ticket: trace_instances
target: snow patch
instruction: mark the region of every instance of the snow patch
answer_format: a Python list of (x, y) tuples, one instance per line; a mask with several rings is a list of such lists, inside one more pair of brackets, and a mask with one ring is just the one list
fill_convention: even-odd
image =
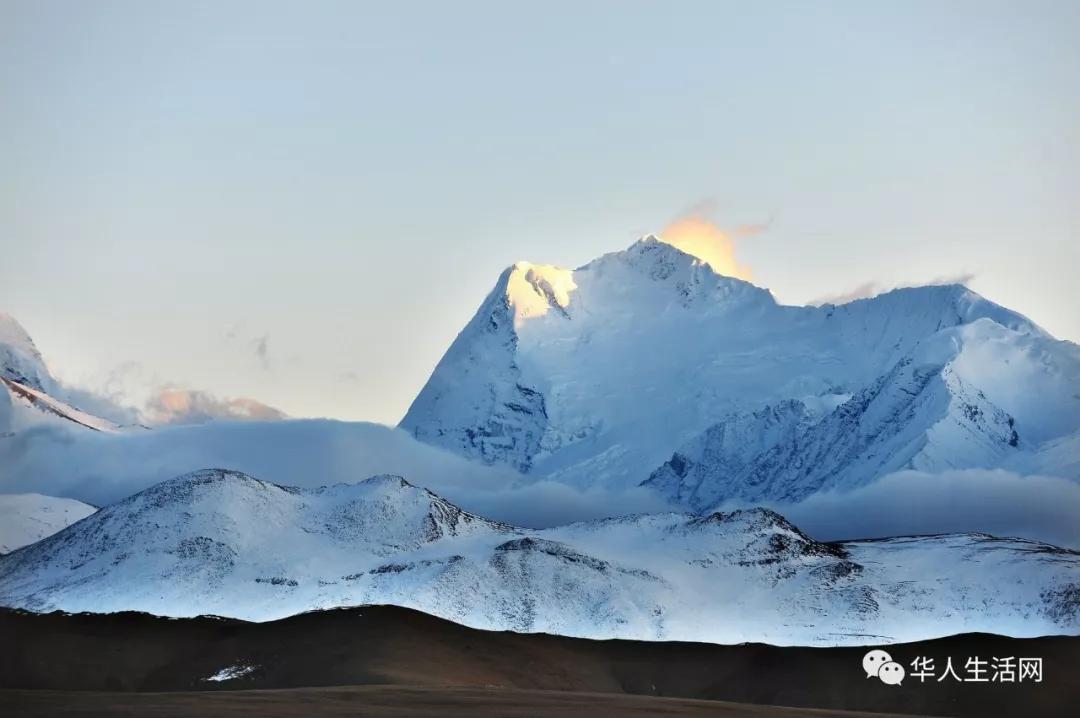
[(214, 674), (208, 677), (203, 679), (203, 681), (210, 682), (222, 682), (237, 679), (249, 675), (258, 669), (259, 666), (242, 664), (235, 665), (223, 668)]

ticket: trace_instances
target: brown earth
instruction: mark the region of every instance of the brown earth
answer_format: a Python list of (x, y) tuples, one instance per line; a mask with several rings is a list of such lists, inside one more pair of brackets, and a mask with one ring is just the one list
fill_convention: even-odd
[[(917, 655), (935, 658), (939, 676), (949, 656), (962, 677), (967, 657), (1042, 657), (1043, 681), (1017, 683), (923, 682), (909, 675), (901, 686), (887, 686), (860, 670), (865, 648), (792, 648), (753, 644), (730, 646), (668, 642), (602, 641), (475, 630), (404, 608), (382, 606), (314, 612), (263, 624), (216, 618), (168, 619), (141, 614), (34, 614), (0, 609), (0, 715), (283, 715), (298, 712), (311, 715), (464, 715), (482, 713), (505, 715), (815, 715), (811, 713), (736, 704), (760, 704), (838, 710), (949, 716), (1065, 716), (1080, 705), (1080, 684), (1073, 675), (1080, 662), (1080, 637), (1016, 639), (977, 633), (884, 648), (911, 673), (910, 663)], [(217, 683), (204, 680), (228, 666), (255, 666), (247, 676)], [(698, 700), (650, 701), (644, 695)]]

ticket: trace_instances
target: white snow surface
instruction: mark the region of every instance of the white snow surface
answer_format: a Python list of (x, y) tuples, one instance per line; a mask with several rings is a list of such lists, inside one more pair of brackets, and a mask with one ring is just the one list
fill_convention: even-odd
[(95, 512), (96, 508), (76, 500), (55, 497), (32, 493), (25, 494), (0, 494), (0, 554), (9, 552), (47, 537)]
[[(728, 498), (796, 500), (825, 486), (855, 487), (900, 469), (936, 470), (1011, 466), (1018, 470), (1055, 465), (1079, 480), (1071, 461), (1040, 456), (1080, 432), (1080, 346), (1055, 339), (1027, 319), (957, 284), (908, 288), (838, 306), (800, 307), (779, 305), (767, 290), (714, 272), (708, 264), (652, 237), (572, 271), (522, 262), (506, 270), (476, 314), (447, 351), (400, 425), (419, 439), (475, 459), (580, 486), (632, 486), (647, 480), (678, 451), (689, 465), (725, 454), (696, 474), (649, 482), (667, 496), (697, 509)], [(844, 452), (826, 451), (832, 441), (842, 441)], [(828, 466), (810, 466), (827, 456)]]
[(0, 604), (35, 610), (95, 611), (139, 610), (167, 616), (218, 615), (265, 621), (313, 609), (370, 604), (398, 604), (479, 628), (603, 638), (844, 645), (921, 639), (967, 631), (984, 631), (1021, 636), (1080, 632), (1080, 553), (1035, 542), (969, 534), (823, 544), (810, 539), (775, 512), (759, 509), (701, 515), (673, 513), (611, 519), (539, 530), (517, 528), (464, 512), (436, 495), (391, 475), (316, 489), (285, 488), (226, 470), (206, 470), (167, 481), (108, 507), (55, 535), (0, 558)]

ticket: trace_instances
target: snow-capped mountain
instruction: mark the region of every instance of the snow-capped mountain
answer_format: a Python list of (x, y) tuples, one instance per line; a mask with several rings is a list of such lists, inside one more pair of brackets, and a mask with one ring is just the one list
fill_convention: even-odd
[(32, 494), (0, 494), (0, 554), (7, 553), (23, 546), (33, 543), (53, 534), (95, 512), (96, 508), (76, 500), (61, 498)]
[[(861, 484), (901, 467), (972, 467), (1039, 464), (1041, 454), (1080, 432), (1080, 347), (1056, 340), (1030, 321), (958, 285), (906, 288), (840, 306), (802, 307), (779, 305), (767, 290), (714, 272), (706, 263), (651, 236), (573, 271), (522, 262), (505, 271), (489, 296), (446, 353), (400, 424), (419, 439), (479, 460), (578, 485), (626, 486), (644, 482), (696, 507), (730, 496), (795, 499), (824, 486)], [(843, 441), (842, 451), (828, 452), (828, 466), (811, 466), (833, 441)]]
[(1076, 594), (1080, 580), (1080, 554), (1039, 543), (971, 534), (826, 544), (812, 540), (776, 513), (762, 509), (700, 515), (674, 513), (621, 518), (541, 530), (520, 529), (472, 515), (398, 477), (380, 476), (359, 483), (304, 490), (274, 485), (234, 472), (210, 469), (167, 481), (105, 508), (49, 538), (0, 558), (0, 604), (37, 610), (96, 611), (139, 610), (176, 617), (207, 613), (265, 620), (317, 608), (375, 603), (408, 606), (474, 627), (547, 632), (586, 637), (845, 644), (914, 639), (966, 631), (988, 631), (1018, 635), (1080, 632)]
[(41, 355), (26, 330), (9, 314), (0, 313), (0, 438), (40, 424), (68, 427), (79, 427), (97, 431), (112, 432), (121, 428), (113, 422), (81, 410), (66, 401), (65, 391), (49, 371)]

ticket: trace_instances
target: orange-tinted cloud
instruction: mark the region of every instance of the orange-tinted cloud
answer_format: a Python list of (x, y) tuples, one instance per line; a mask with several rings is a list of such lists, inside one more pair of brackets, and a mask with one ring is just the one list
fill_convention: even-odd
[(216, 419), (266, 421), (283, 419), (287, 416), (279, 410), (256, 400), (247, 398), (220, 398), (208, 392), (175, 388), (164, 388), (147, 402), (147, 419), (153, 424), (185, 424), (202, 423)]
[(735, 254), (735, 237), (748, 236), (761, 231), (761, 227), (745, 227), (732, 231), (723, 230), (712, 222), (700, 216), (686, 216), (674, 221), (660, 233), (659, 239), (707, 263), (716, 272), (723, 275), (748, 280), (752, 279), (752, 273), (749, 267), (737, 261)]

